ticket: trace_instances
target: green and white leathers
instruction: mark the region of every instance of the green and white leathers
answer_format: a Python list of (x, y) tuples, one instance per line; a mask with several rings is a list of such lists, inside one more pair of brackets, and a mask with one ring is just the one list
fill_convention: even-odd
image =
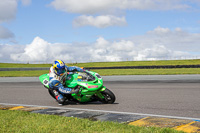
[[(67, 78), (67, 79), (65, 82), (65, 86), (71, 88), (75, 88), (73, 87), (79, 88), (79, 93), (67, 94), (63, 96), (66, 97), (67, 100), (82, 102), (99, 101), (103, 103), (110, 104), (114, 103), (115, 101), (115, 95), (108, 89), (104, 86), (103, 85), (103, 80), (99, 74), (95, 72), (89, 71), (85, 70), (87, 71), (79, 72), (72, 72), (68, 73)], [(40, 76), (39, 79), (44, 86), (49, 89), (48, 83), (49, 81), (49, 74), (44, 74)]]

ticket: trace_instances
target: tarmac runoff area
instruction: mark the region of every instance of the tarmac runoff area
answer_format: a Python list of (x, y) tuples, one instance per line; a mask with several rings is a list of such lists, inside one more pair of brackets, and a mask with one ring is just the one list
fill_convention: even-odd
[(109, 111), (97, 110), (81, 109), (69, 108), (58, 107), (44, 106), (28, 105), (12, 104), (8, 104), (0, 103), (0, 109), (3, 110), (16, 110), (27, 111), (32, 113), (36, 113), (52, 115), (57, 115), (61, 116), (70, 117), (85, 118), (94, 121), (98, 121), (96, 120), (103, 121), (112, 121), (121, 123), (125, 123), (129, 125), (140, 126), (149, 127), (151, 126), (165, 128), (172, 128), (179, 131), (182, 131), (190, 133), (192, 132), (196, 133), (200, 132), (200, 119), (181, 117), (163, 116), (159, 115), (141, 114), (122, 112)]
[[(100, 110), (81, 109), (77, 108), (72, 108), (56, 107), (48, 106), (26, 105), (14, 104), (0, 103), (0, 109), (3, 110), (17, 110), (28, 111), (32, 113), (36, 113), (54, 115), (58, 115), (62, 116), (71, 117), (86, 118), (95, 121), (95, 120), (106, 121), (113, 121), (121, 123), (125, 123), (131, 125), (140, 126), (144, 126), (149, 127), (149, 126), (173, 128), (173, 129), (190, 133), (190, 132), (199, 133), (200, 133), (200, 118), (177, 117), (173, 116), (154, 115), (148, 114), (144, 114), (124, 112), (120, 112)], [(161, 75), (163, 76), (157, 75), (135, 75), (133, 76), (102, 76), (105, 82), (106, 81), (123, 81), (144, 82), (142, 81), (151, 82), (186, 82), (199, 82), (200, 76), (200, 75)], [(0, 82), (39, 82), (39, 81), (38, 77), (1, 77)]]

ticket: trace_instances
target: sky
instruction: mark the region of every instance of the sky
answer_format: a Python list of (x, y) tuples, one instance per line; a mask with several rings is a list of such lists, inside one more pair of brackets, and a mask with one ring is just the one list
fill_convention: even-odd
[(128, 61), (153, 60), (195, 59), (200, 59), (200, 0), (0, 0), (0, 62), (5, 63), (51, 63), (55, 60), (60, 59), (67, 63), (84, 62)]

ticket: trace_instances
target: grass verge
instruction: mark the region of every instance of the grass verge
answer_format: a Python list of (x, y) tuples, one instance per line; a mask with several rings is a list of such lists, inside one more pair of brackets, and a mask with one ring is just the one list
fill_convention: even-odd
[(48, 73), (49, 73), (49, 70), (38, 70), (36, 71), (1, 71), (0, 73), (0, 77), (37, 77), (43, 74)]
[(100, 69), (92, 70), (90, 71), (94, 71), (98, 73), (103, 76), (108, 75), (171, 75), (188, 74), (200, 74), (200, 68), (178, 68), (174, 69), (106, 69), (98, 70)]
[[(114, 62), (99, 62), (81, 63), (69, 63), (66, 65), (71, 66), (88, 67), (108, 67), (125, 66), (154, 66), (171, 65), (199, 65), (200, 63), (200, 59), (195, 59), (197, 60), (171, 60), (153, 61), (132, 61)], [(18, 68), (35, 67), (49, 67), (53, 64), (29, 64), (11, 63), (0, 63), (0, 68)]]
[(68, 133), (80, 132), (93, 133), (112, 133), (110, 132), (119, 133), (150, 133), (180, 133), (182, 132), (178, 131), (168, 128), (145, 127), (138, 127), (125, 124), (123, 124), (112, 122), (91, 121), (87, 119), (72, 118), (53, 115), (49, 115), (39, 114), (21, 111), (0, 110), (0, 132), (46, 132), (51, 133), (56, 132), (63, 133), (67, 132)]
[(115, 62), (99, 62), (85, 63), (69, 64), (70, 65), (75, 65), (81, 67), (108, 67), (125, 66), (156, 66), (173, 65), (198, 65), (200, 64), (200, 60), (198, 59), (194, 60), (169, 60), (153, 61), (131, 61)]
[[(170, 75), (187, 74), (200, 74), (200, 68), (178, 68), (174, 69), (98, 69), (90, 70), (96, 72), (103, 76), (116, 75)], [(47, 70), (41, 70), (37, 71), (1, 71), (0, 73), (0, 77), (37, 77), (41, 75), (50, 72)]]

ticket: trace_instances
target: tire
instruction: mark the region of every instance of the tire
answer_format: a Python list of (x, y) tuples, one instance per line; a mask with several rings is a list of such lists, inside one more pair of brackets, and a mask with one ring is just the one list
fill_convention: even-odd
[(52, 90), (48, 89), (49, 94), (55, 99), (56, 99), (54, 94)]
[(113, 104), (115, 101), (115, 96), (112, 92), (111, 90), (110, 92), (110, 90), (106, 88), (106, 90), (102, 92), (101, 92), (104, 97), (104, 99), (100, 101), (103, 103), (106, 104)]

